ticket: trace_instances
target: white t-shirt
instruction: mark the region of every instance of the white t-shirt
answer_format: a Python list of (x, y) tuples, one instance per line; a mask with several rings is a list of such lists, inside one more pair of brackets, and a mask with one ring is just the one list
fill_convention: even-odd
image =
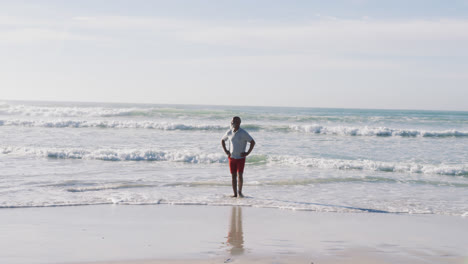
[(223, 135), (222, 140), (226, 141), (229, 140), (230, 144), (230, 146), (231, 158), (238, 159), (244, 158), (241, 155), (242, 152), (245, 152), (245, 147), (246, 149), (247, 142), (251, 142), (253, 139), (246, 131), (241, 128), (239, 128), (237, 132), (234, 132), (233, 129), (228, 130), (224, 136)]

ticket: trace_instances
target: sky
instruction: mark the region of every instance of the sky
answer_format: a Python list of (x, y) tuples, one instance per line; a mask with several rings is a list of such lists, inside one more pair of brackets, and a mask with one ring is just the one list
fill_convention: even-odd
[(225, 105), (398, 109), (459, 110), (468, 112), (468, 0), (395, 0), (391, 1), (363, 0), (332, 0), (328, 1), (300, 0), (174, 0), (168, 1), (116, 0), (46, 1), (0, 0), (0, 100), (23, 100)]

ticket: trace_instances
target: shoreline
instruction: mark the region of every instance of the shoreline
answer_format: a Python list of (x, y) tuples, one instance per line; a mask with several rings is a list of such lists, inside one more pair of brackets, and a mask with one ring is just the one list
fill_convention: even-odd
[(364, 263), (466, 263), (468, 259), (468, 236), (462, 232), (468, 229), (468, 220), (461, 217), (437, 215), (412, 215), (369, 213), (329, 213), (235, 206), (150, 205), (94, 205), (90, 206), (73, 206), (30, 208), (0, 208), (0, 262), (13, 264), (32, 263), (111, 263), (115, 264), (200, 263)]

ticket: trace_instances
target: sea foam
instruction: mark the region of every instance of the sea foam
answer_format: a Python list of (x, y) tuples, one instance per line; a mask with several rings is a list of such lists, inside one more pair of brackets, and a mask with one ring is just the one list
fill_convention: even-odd
[(147, 129), (170, 130), (224, 130), (229, 128), (227, 126), (204, 124), (188, 124), (164, 122), (144, 121), (119, 121), (97, 120), (90, 121), (84, 120), (21, 120), (15, 119), (17, 120), (0, 120), (0, 126), (14, 126), (35, 127), (58, 128), (116, 128), (120, 129), (129, 128), (143, 128)]
[[(41, 148), (4, 146), (0, 148), (0, 153), (7, 155), (23, 155), (59, 159), (79, 159), (113, 161), (158, 161), (179, 162), (199, 164), (227, 163), (227, 157), (222, 153), (212, 153), (181, 151), (167, 151), (147, 149), (97, 149), (93, 150), (89, 149), (67, 148), (60, 149), (56, 148)], [(460, 176), (468, 176), (468, 164), (455, 165), (437, 164), (427, 164), (403, 162), (386, 162), (363, 159), (351, 160), (304, 157), (281, 155), (263, 155), (251, 155), (247, 161), (251, 165), (275, 165), (316, 168), (321, 169), (370, 171), (429, 174)]]
[[(281, 125), (259, 125), (247, 124), (242, 127), (250, 131), (270, 131), (287, 133), (290, 132), (297, 132), (321, 135), (354, 136), (364, 136), (387, 137), (397, 136), (402, 137), (424, 137), (428, 138), (447, 137), (468, 137), (468, 131), (447, 130), (437, 131), (430, 131), (418, 129), (399, 129), (384, 127), (370, 127), (366, 126), (360, 127), (332, 126), (324, 126), (316, 124), (312, 125), (291, 125), (287, 126)], [(56, 128), (95, 128), (118, 129), (142, 129), (173, 130), (194, 130), (221, 131), (230, 128), (226, 125), (214, 124), (198, 124), (186, 123), (160, 122), (149, 120), (136, 121), (116, 120), (36, 120), (7, 119), (9, 120), (0, 120), (0, 126), (14, 126), (33, 127)]]
[(370, 127), (366, 126), (362, 127), (348, 127), (342, 126), (328, 127), (319, 125), (292, 125), (288, 128), (293, 131), (309, 133), (329, 135), (356, 136), (366, 136), (389, 137), (393, 136), (408, 137), (468, 137), (468, 132), (466, 131), (449, 130), (437, 131), (429, 131), (414, 129), (396, 129), (385, 127)]
[(8, 146), (4, 147), (0, 147), (0, 153), (4, 154), (23, 155), (61, 159), (83, 159), (92, 160), (115, 161), (167, 161), (193, 163), (216, 163), (227, 162), (226, 155), (219, 153), (214, 154), (198, 153), (193, 153), (186, 151), (166, 151), (148, 150), (126, 149), (96, 149), (96, 150), (72, 148), (65, 148), (61, 149), (55, 148), (49, 148), (15, 147)]
[(361, 159), (357, 160), (330, 159), (320, 158), (306, 158), (294, 156), (272, 156), (268, 158), (268, 163), (289, 164), (289, 165), (325, 169), (350, 170), (375, 171), (390, 172), (412, 173), (433, 174), (461, 176), (468, 176), (468, 165), (447, 165), (443, 164), (439, 165), (433, 164), (424, 164), (400, 162), (385, 162)]
[(136, 116), (141, 115), (143, 116), (151, 114), (154, 108), (121, 108), (99, 107), (82, 107), (74, 106), (70, 107), (60, 106), (38, 106), (19, 104), (10, 104), (4, 103), (0, 110), (0, 115), (13, 115), (43, 117), (100, 117), (123, 116)]

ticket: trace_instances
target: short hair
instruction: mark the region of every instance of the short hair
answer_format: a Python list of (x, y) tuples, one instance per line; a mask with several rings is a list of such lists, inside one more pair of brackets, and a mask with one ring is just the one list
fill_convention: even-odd
[(241, 122), (241, 118), (239, 116), (235, 116), (234, 115), (233, 120), (238, 119), (240, 124)]

